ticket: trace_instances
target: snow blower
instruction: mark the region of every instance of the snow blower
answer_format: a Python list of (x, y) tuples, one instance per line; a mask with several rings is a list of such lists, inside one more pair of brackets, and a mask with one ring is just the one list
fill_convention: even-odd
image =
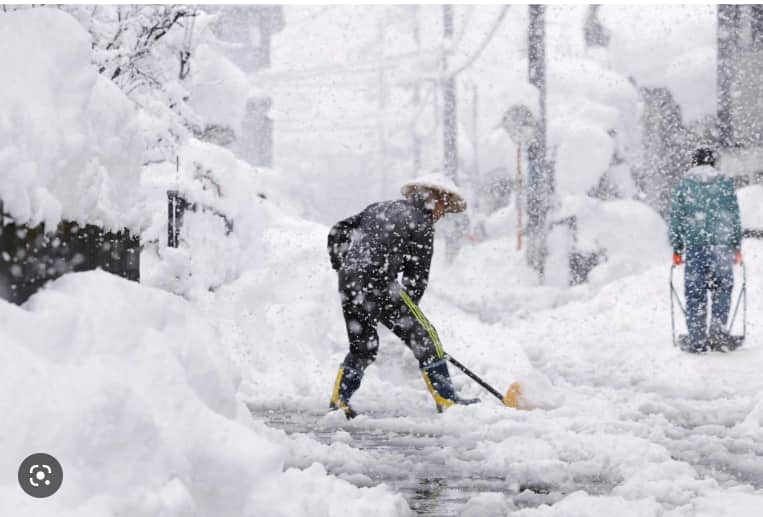
[[(744, 342), (746, 334), (747, 295), (746, 284), (746, 267), (744, 262), (738, 265), (741, 267), (742, 282), (736, 300), (730, 321), (726, 330), (729, 335), (729, 339), (719, 347), (713, 347), (714, 350), (723, 351), (731, 351), (740, 347)], [(682, 350), (686, 350), (690, 347), (688, 334), (677, 334), (676, 328), (675, 305), (678, 305), (686, 321), (687, 314), (686, 309), (679, 294), (674, 285), (674, 270), (679, 266), (672, 264), (670, 272), (670, 278), (669, 285), (671, 294), (670, 299), (672, 338), (673, 346), (679, 346)], [(742, 307), (742, 330), (741, 334), (734, 334), (732, 333), (736, 319), (740, 306)]]

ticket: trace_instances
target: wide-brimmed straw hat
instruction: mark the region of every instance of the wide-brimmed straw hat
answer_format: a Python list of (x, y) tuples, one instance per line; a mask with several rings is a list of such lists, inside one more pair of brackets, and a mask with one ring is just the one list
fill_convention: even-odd
[(445, 213), (459, 213), (466, 210), (466, 201), (456, 185), (451, 179), (439, 172), (433, 172), (407, 182), (402, 185), (401, 190), (402, 195), (410, 199), (416, 192), (427, 191), (433, 192), (445, 200)]

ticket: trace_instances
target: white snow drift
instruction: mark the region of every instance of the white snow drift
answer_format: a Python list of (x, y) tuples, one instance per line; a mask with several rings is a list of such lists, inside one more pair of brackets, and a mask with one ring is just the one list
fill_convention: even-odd
[[(4, 302), (0, 303), (0, 364), (5, 365), (0, 380), (1, 437), (0, 464), (14, 466), (32, 452), (45, 451), (54, 455), (64, 466), (64, 484), (55, 496), (38, 502), (18, 489), (14, 468), (3, 468), (0, 477), (0, 511), (3, 515), (98, 516), (122, 512), (134, 516), (289, 515), (320, 516), (361, 515), (371, 504), (383, 515), (406, 515), (405, 501), (382, 487), (365, 491), (326, 475), (321, 468), (283, 472), (286, 448), (257, 432), (247, 408), (236, 399), (237, 377), (227, 362), (219, 328), (190, 303), (174, 295), (126, 281), (99, 271), (64, 276), (21, 308)], [(343, 506), (323, 505), (325, 490), (342, 494)], [(280, 507), (289, 508), (288, 515), (276, 510)]]
[[(371, 507), (377, 515), (409, 515), (405, 500), (384, 486), (361, 489), (327, 474), (322, 467), (283, 470), (288, 453), (285, 438), (257, 425), (237, 396), (239, 376), (229, 362), (230, 351), (219, 321), (210, 320), (198, 307), (178, 296), (99, 272), (66, 275), (19, 307), (0, 300), (0, 465), (0, 515), (79, 516), (123, 515), (139, 517), (242, 516), (365, 516)], [(115, 86), (99, 76), (91, 64), (89, 35), (68, 15), (55, 9), (31, 9), (0, 14), (0, 66), (3, 70), (0, 94), (0, 197), (16, 221), (53, 226), (63, 218), (91, 222), (113, 229), (144, 226), (140, 174), (141, 144), (136, 109)], [(189, 163), (200, 163), (203, 176), (210, 159), (232, 174), (201, 179), (200, 200), (235, 217), (242, 231), (259, 232), (243, 214), (245, 208), (252, 217), (269, 209), (249, 202), (258, 190), (239, 173), (244, 164), (213, 146), (191, 146)], [(43, 451), (56, 456), (64, 468), (64, 483), (54, 497), (36, 501), (18, 487), (16, 467), (27, 455)], [(239, 259), (246, 264), (249, 240), (242, 246), (227, 249), (237, 271)], [(214, 261), (225, 236), (220, 236), (201, 258)], [(166, 215), (166, 197), (149, 209)], [(203, 187), (214, 189), (215, 180), (221, 185), (223, 196), (210, 195)], [(333, 494), (335, 501), (326, 501), (325, 494)]]
[(45, 222), (50, 228), (63, 218), (99, 224), (114, 229), (137, 226), (141, 218), (137, 198), (142, 145), (135, 108), (115, 85), (99, 75), (91, 64), (89, 36), (73, 18), (59, 10), (42, 8), (0, 14), (0, 67), (4, 72), (0, 84), (0, 197), (16, 220), (33, 224)]

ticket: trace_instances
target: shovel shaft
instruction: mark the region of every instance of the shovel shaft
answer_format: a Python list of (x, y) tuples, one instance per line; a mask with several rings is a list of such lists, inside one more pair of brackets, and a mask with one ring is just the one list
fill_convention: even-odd
[(454, 358), (448, 354), (444, 354), (447, 360), (469, 377), (472, 379), (498, 399), (503, 402), (504, 398), (498, 391), (487, 383), (461, 363)]

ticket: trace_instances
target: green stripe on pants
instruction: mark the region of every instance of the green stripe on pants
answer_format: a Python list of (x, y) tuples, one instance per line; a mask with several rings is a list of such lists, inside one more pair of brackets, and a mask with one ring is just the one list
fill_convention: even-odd
[(441, 358), (445, 355), (438, 335), (435, 329), (424, 315), (423, 313), (406, 292), (401, 290), (401, 297), (406, 305), (428, 333), (434, 344), (438, 358)]

